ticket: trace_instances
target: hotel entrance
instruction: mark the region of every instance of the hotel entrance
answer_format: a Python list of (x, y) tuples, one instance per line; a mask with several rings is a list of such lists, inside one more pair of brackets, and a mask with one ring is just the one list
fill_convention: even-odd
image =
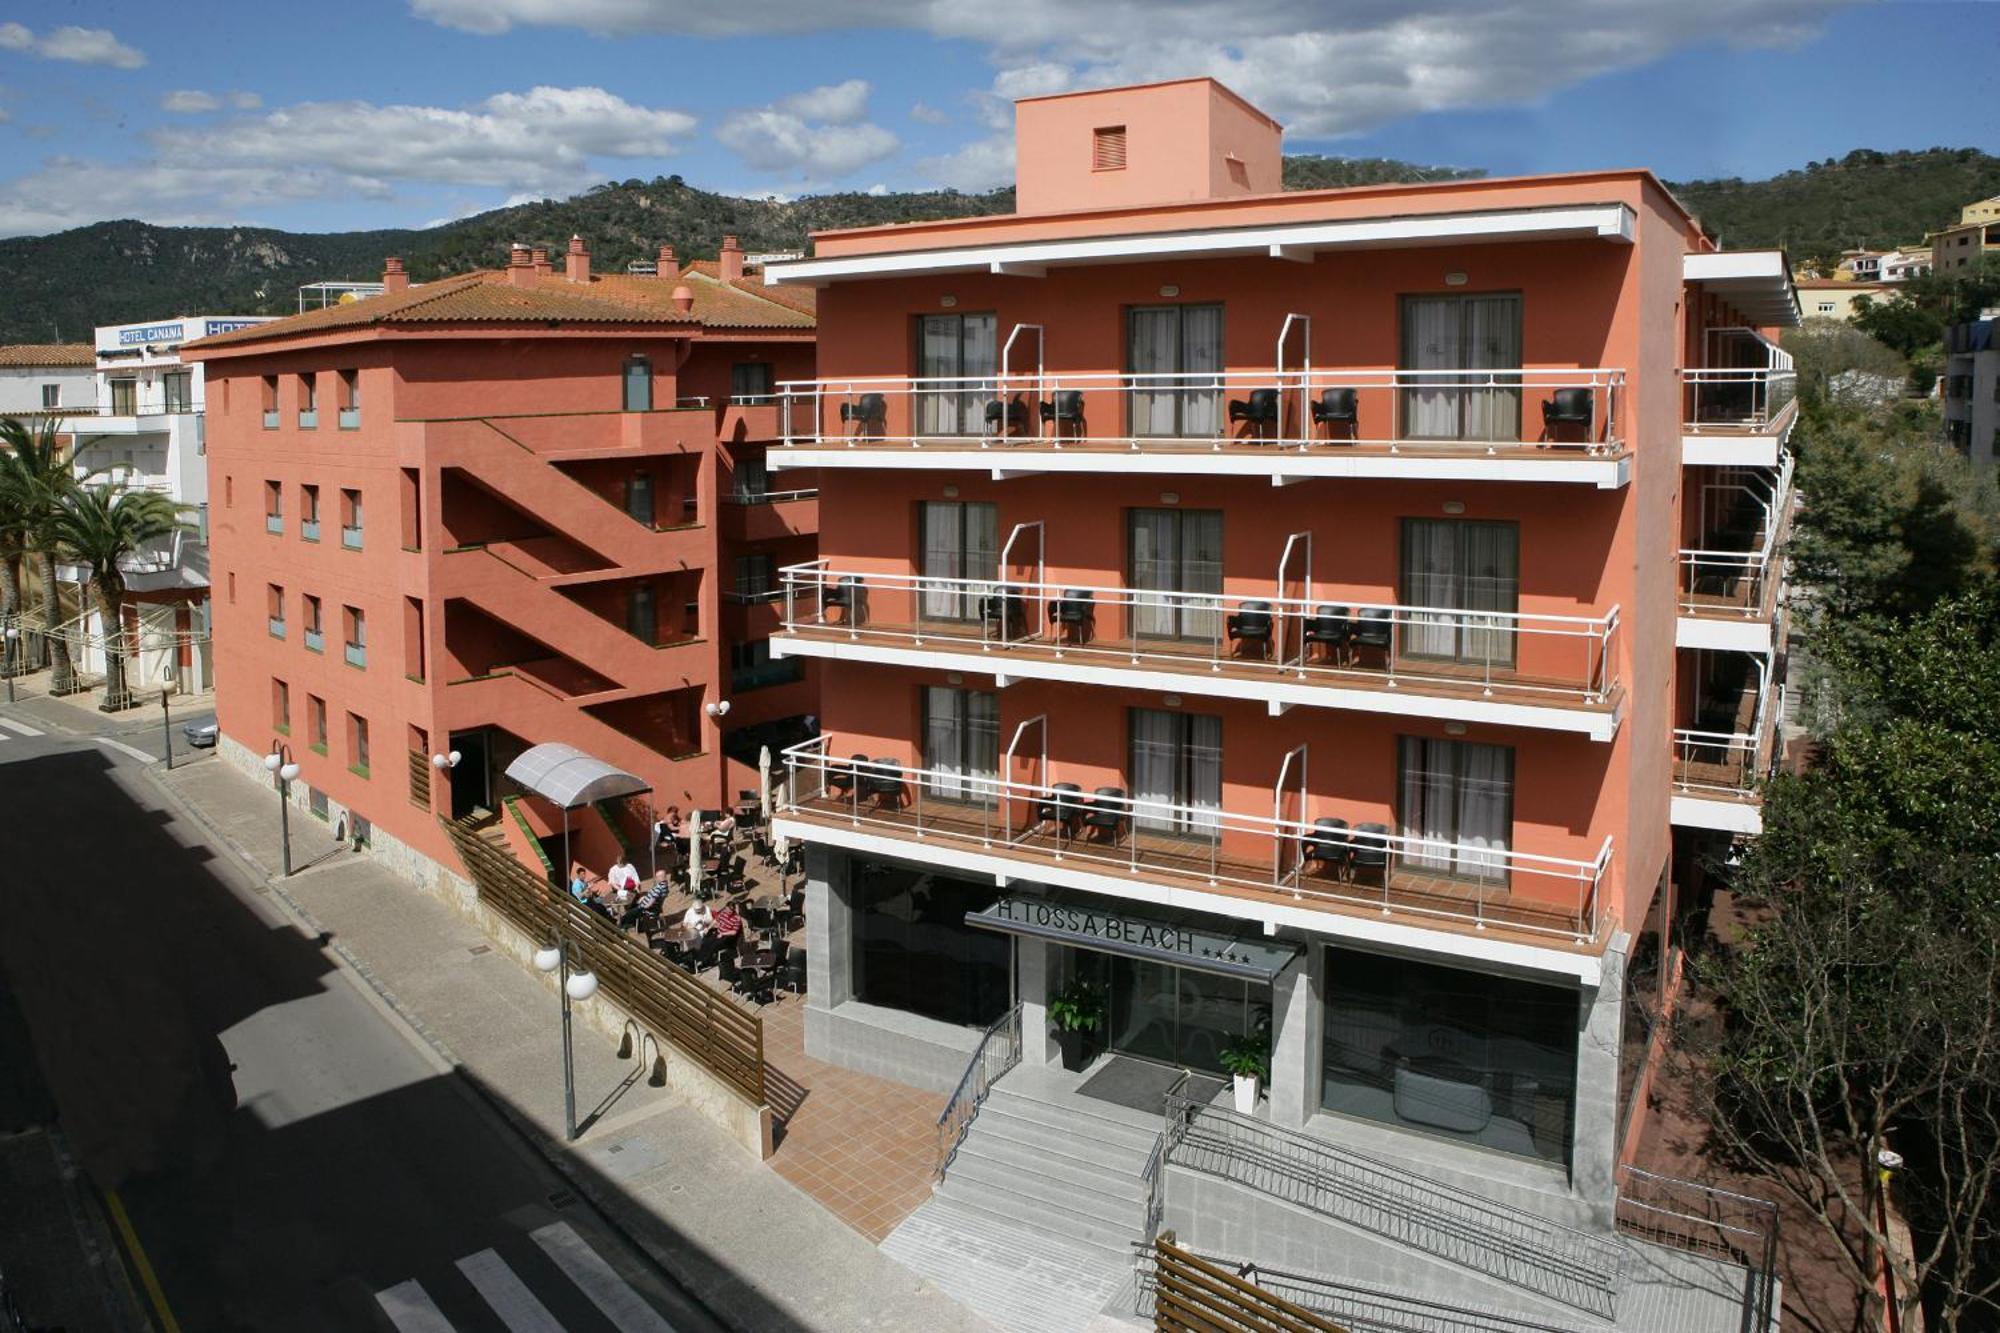
[(1231, 1041), (1269, 1024), (1271, 990), (1268, 984), (1152, 961), (1075, 950), (1075, 973), (1103, 987), (1108, 995), (1106, 1045), (1109, 1051), (1214, 1074), (1224, 1074), (1220, 1053)]

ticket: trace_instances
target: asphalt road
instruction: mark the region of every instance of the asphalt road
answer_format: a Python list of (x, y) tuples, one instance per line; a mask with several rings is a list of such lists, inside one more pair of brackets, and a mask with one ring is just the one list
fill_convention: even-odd
[[(716, 1326), (679, 1288), (630, 1248), (468, 1087), (325, 948), (294, 926), (241, 862), (208, 847), (141, 774), (138, 752), (161, 753), (160, 727), (108, 721), (103, 738), (59, 735), (30, 708), (0, 706), (0, 844), (10, 852), (0, 907), (0, 953), (73, 1146), (95, 1179), (116, 1185), (179, 1326), (189, 1330), (524, 1330), (661, 1329), (705, 1333)], [(208, 763), (187, 751), (176, 726), (176, 758)]]

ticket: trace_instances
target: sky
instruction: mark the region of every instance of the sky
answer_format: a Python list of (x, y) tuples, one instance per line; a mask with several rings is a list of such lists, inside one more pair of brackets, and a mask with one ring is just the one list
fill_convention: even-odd
[(603, 181), (676, 174), (703, 188), (758, 198), (840, 190), (983, 189), (1012, 180), (1011, 100), (1019, 96), (1193, 74), (1214, 74), (1284, 123), (1288, 151), (1404, 159), (1505, 173), (1644, 166), (1669, 179), (1766, 176), (1856, 148), (2000, 147), (2000, 1), (1800, 0), (755, 0), (346, 0), (339, 4), (227, 0), (10, 0), (0, 11), (0, 235), (40, 234), (109, 218), (315, 231), (431, 225), (521, 199), (566, 196)]

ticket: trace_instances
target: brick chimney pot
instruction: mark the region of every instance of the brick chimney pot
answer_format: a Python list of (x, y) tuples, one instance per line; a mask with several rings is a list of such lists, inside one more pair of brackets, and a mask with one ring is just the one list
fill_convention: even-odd
[(385, 294), (393, 294), (407, 290), (410, 284), (409, 276), (400, 257), (387, 257), (385, 261), (382, 279)]
[(670, 245), (662, 245), (658, 248), (657, 259), (657, 276), (662, 279), (678, 279), (680, 270), (674, 247)]
[(719, 269), (721, 278), (726, 282), (732, 282), (742, 278), (744, 269), (744, 252), (736, 235), (725, 235), (719, 255)]
[(588, 283), (590, 279), (590, 255), (580, 235), (573, 235), (569, 243), (566, 257), (566, 276), (569, 281), (576, 283)]

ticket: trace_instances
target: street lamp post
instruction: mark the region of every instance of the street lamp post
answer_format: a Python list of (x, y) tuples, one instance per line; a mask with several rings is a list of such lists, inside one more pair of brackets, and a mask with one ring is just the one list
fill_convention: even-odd
[(587, 969), (571, 970), (567, 937), (559, 934), (556, 943), (538, 950), (532, 960), (539, 971), (558, 973), (560, 982), (566, 1139), (573, 1142), (577, 1137), (572, 1035), (572, 1003), (588, 1000), (598, 989), (598, 978)]
[(276, 777), (280, 799), (280, 813), (283, 875), (289, 877), (292, 873), (291, 850), (289, 840), (288, 809), (289, 803), (289, 784), (299, 776), (300, 766), (291, 760), (288, 746), (275, 742), (273, 751), (264, 757), (264, 767)]
[(446, 807), (448, 813), (452, 808), (449, 794), (450, 782), (450, 773), (460, 764), (462, 753), (454, 749), (446, 753), (435, 753), (430, 758), (430, 763), (444, 780)]
[(170, 700), (176, 685), (177, 676), (173, 666), (169, 664), (162, 670), (159, 680), (160, 698), (162, 706), (164, 755), (165, 767), (169, 770), (173, 769), (174, 761), (171, 725)]
[(0, 674), (4, 674), (6, 682), (7, 700), (9, 704), (15, 703), (15, 654), (20, 632), (16, 626), (9, 624), (4, 628), (4, 669), (0, 670)]

